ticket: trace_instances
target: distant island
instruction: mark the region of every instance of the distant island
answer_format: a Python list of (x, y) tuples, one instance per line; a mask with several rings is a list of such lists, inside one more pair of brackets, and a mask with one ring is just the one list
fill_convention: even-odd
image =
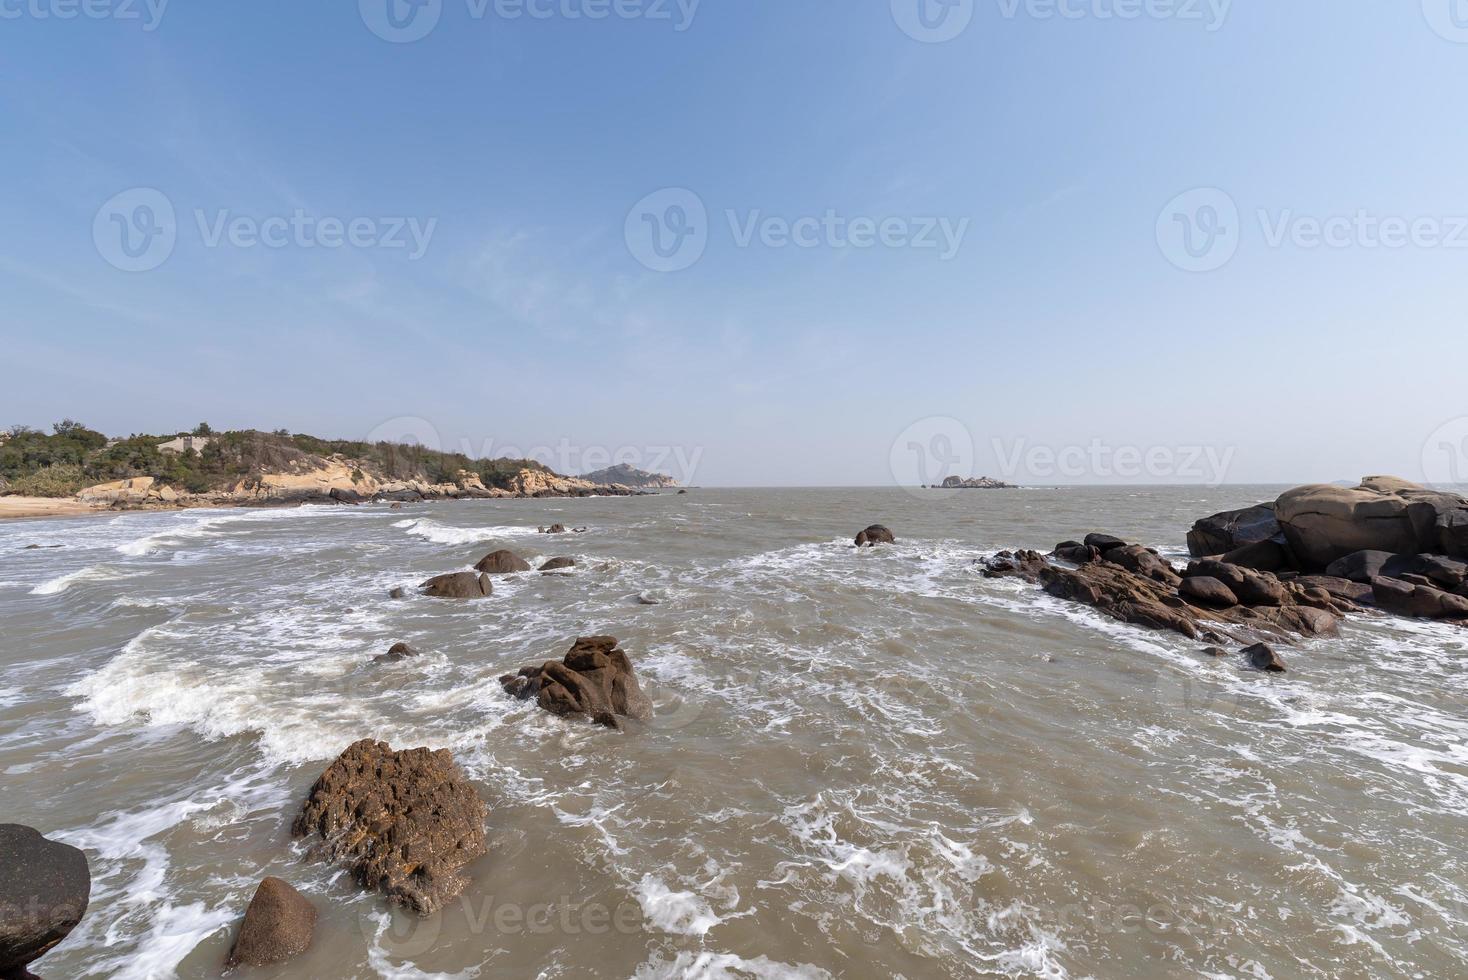
[(667, 475), (641, 470), (626, 464), (620, 464), (583, 475), (582, 479), (598, 485), (615, 485), (638, 489), (676, 489), (681, 486), (676, 480)]
[(957, 476), (949, 476), (941, 485), (933, 488), (938, 489), (1018, 489), (1018, 487), (986, 476), (982, 477), (965, 479)]
[(76, 513), (99, 509), (165, 509), (206, 506), (250, 506), (306, 503), (548, 497), (626, 496), (642, 492), (641, 486), (560, 475), (533, 459), (476, 459), (414, 445), (328, 440), (309, 435), (249, 430), (217, 433), (205, 423), (186, 433), (111, 438), (72, 420), (57, 423), (50, 434), (20, 425), (0, 433), (0, 516), (36, 516), (47, 513)]

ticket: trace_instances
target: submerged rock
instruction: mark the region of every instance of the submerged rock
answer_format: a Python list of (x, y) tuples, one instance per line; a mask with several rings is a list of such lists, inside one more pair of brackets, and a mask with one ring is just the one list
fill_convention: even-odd
[(562, 717), (584, 716), (599, 724), (620, 730), (623, 716), (647, 722), (653, 716), (652, 702), (641, 690), (630, 661), (612, 636), (579, 638), (562, 661), (549, 661), (540, 666), (523, 668), (519, 673), (502, 676), (499, 681), (508, 693), (525, 701), (534, 697), (541, 708)]
[(500, 550), (484, 557), (475, 567), (477, 571), (490, 575), (504, 575), (531, 571), (532, 567), (527, 561), (515, 553), (508, 550)]
[(855, 540), (856, 547), (873, 547), (879, 544), (895, 544), (895, 537), (891, 531), (882, 525), (872, 525), (858, 534)]
[(488, 575), (469, 572), (461, 572), (438, 576), (424, 583), (422, 588), (426, 596), (437, 598), (454, 599), (469, 599), (486, 597), (492, 595), (493, 589)]
[(387, 653), (374, 658), (375, 664), (394, 663), (420, 656), (418, 651), (405, 642), (399, 642), (391, 647)]
[(377, 891), (421, 915), (429, 915), (460, 894), (469, 883), (462, 866), (486, 853), (486, 807), (447, 750), (414, 749), (395, 752), (388, 744), (367, 739), (351, 745), (317, 780), (292, 828), (293, 836), (315, 838), (312, 855), (347, 865), (360, 886)]
[(81, 920), (88, 906), (91, 880), (85, 854), (75, 847), (44, 837), (38, 830), (19, 824), (0, 824), (0, 978), (26, 978), (28, 966), (61, 942)]
[(557, 523), (547, 527), (541, 527), (538, 529), (539, 533), (548, 534), (560, 534), (567, 533), (567, 529), (564, 524)]
[(544, 573), (558, 571), (576, 567), (576, 563), (573, 559), (566, 557), (557, 557), (549, 560), (542, 565), (539, 570)]
[(1288, 669), (1283, 661), (1272, 647), (1265, 643), (1258, 643), (1243, 650), (1242, 654), (1253, 669), (1269, 672), (1282, 673)]
[(261, 881), (247, 908), (237, 936), (226, 961), (226, 969), (239, 965), (266, 966), (282, 963), (306, 951), (311, 944), (318, 915), (315, 906), (288, 883), (278, 877), (267, 877)]

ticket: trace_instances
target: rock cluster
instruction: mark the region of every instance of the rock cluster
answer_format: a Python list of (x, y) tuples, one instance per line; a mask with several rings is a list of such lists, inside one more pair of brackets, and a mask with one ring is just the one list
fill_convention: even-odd
[(31, 977), (27, 967), (61, 942), (81, 920), (89, 903), (90, 877), (86, 856), (80, 849), (48, 839), (33, 828), (17, 824), (0, 824), (0, 979), (19, 980)]
[(468, 883), (462, 866), (486, 853), (486, 807), (447, 750), (432, 751), (425, 748), (397, 751), (381, 741), (361, 740), (346, 749), (316, 782), (292, 828), (293, 836), (314, 838), (313, 855), (348, 865), (360, 886), (378, 891), (421, 915), (430, 915), (462, 892)]
[(525, 667), (519, 673), (502, 676), (499, 681), (508, 693), (525, 701), (534, 697), (541, 708), (562, 717), (586, 717), (598, 724), (621, 730), (623, 717), (644, 721), (650, 720), (653, 712), (651, 701), (641, 690), (629, 659), (612, 636), (579, 638), (563, 660)]
[(940, 489), (1017, 489), (1014, 485), (995, 479), (986, 476), (966, 479), (958, 476), (950, 476), (942, 482)]

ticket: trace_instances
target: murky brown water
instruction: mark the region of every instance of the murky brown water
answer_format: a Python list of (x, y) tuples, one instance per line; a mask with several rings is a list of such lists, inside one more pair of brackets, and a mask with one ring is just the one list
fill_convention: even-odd
[[(707, 491), (642, 499), (455, 503), (416, 507), (162, 514), (0, 524), (0, 759), (6, 820), (26, 823), (87, 849), (95, 882), (85, 923), (40, 965), (45, 976), (217, 977), (237, 919), (260, 876), (279, 874), (310, 895), (322, 912), (313, 951), (286, 969), (241, 975), (338, 977), (1435, 976), (1461, 975), (1468, 952), (1468, 724), (1465, 634), (1443, 627), (1379, 620), (1285, 652), (1294, 672), (1274, 678), (1201, 656), (1187, 640), (1119, 625), (1011, 582), (983, 581), (972, 562), (1001, 546), (1042, 546), (1098, 528), (1175, 551), (1192, 518), (1276, 495), (1272, 488), (989, 491), (919, 499), (897, 490)], [(301, 861), (288, 829), (307, 788), (338, 750), (364, 736), (452, 749), (490, 805), (491, 849), (463, 900), (430, 921), (393, 916), (334, 869)], [(498, 674), (560, 654), (587, 632), (618, 635), (661, 708), (656, 725), (622, 735), (554, 719), (501, 693)], [(497, 579), (495, 597), (473, 605), (385, 599), (388, 589), (467, 565), (496, 547), (579, 560), (574, 576)], [(895, 529), (898, 547), (858, 554), (849, 539), (873, 520)], [(368, 662), (398, 639), (429, 653), (423, 660), (381, 668)], [(590, 525), (590, 534), (547, 539), (533, 529), (551, 521)]]

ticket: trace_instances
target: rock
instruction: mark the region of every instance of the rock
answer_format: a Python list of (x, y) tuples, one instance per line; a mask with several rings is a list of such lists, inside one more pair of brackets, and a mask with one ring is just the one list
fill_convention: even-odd
[(226, 970), (238, 965), (267, 966), (282, 963), (306, 951), (311, 944), (318, 913), (314, 906), (291, 885), (278, 877), (267, 877), (261, 881), (247, 908), (237, 936), (226, 961)]
[(1205, 655), (1216, 658), (1227, 657), (1227, 651), (1220, 647), (1215, 646), (1211, 646), (1204, 649), (1202, 652)]
[(358, 505), (364, 502), (368, 499), (356, 490), (339, 487), (334, 487), (329, 492), (329, 498), (340, 503), (354, 505)]
[(417, 657), (421, 655), (418, 651), (405, 642), (401, 642), (392, 646), (388, 652), (375, 658), (373, 662), (377, 664), (394, 663)]
[(88, 906), (91, 880), (85, 854), (75, 847), (48, 839), (32, 828), (17, 824), (0, 824), (0, 977), (27, 977), (27, 966), (61, 942), (81, 920)]
[[(1153, 552), (1140, 545), (1122, 545), (1103, 550), (1102, 560), (1119, 565), (1135, 573), (1167, 584), (1176, 585), (1180, 579), (1174, 568)], [(1097, 544), (1091, 543), (1088, 547), (1097, 548)], [(1088, 541), (1097, 536), (1088, 536)]]
[(342, 753), (316, 782), (292, 828), (293, 837), (314, 837), (313, 856), (345, 864), (362, 887), (376, 890), (420, 915), (429, 916), (462, 892), (469, 883), (462, 866), (486, 853), (486, 807), (447, 750), (414, 749), (395, 752), (388, 744), (368, 739), (357, 742)]
[(523, 668), (518, 674), (505, 676), (499, 679), (507, 692), (523, 701), (535, 697), (540, 707), (561, 717), (586, 716), (598, 724), (620, 729), (622, 716), (648, 722), (653, 714), (651, 701), (641, 690), (630, 662), (614, 637), (599, 636), (578, 639), (562, 661), (550, 661), (541, 666)]
[(550, 572), (572, 568), (576, 567), (576, 563), (573, 559), (566, 557), (557, 557), (549, 560), (540, 567), (539, 571), (543, 572)]
[(1468, 564), (1438, 555), (1417, 554), (1391, 556), (1380, 566), (1379, 575), (1401, 578), (1407, 575), (1418, 575), (1429, 579), (1434, 586), (1449, 591), (1458, 588), (1468, 579)]
[(509, 550), (500, 550), (489, 555), (482, 559), (475, 567), (477, 571), (490, 575), (503, 575), (531, 571), (532, 567), (522, 558)]
[(406, 597), (406, 591), (401, 587), (395, 587), (390, 591), (389, 596), (392, 599), (402, 599)]
[(1265, 643), (1258, 643), (1243, 650), (1242, 652), (1246, 660), (1252, 668), (1262, 671), (1280, 673), (1286, 672), (1286, 665), (1273, 648)]
[(989, 578), (1021, 577), (1033, 582), (1037, 580), (1040, 570), (1048, 565), (1046, 559), (1037, 552), (1027, 550), (1019, 552), (1002, 551), (993, 556), (976, 562), (982, 567), (982, 577)]
[(1302, 576), (1294, 580), (1296, 584), (1308, 590), (1318, 588), (1329, 594), (1333, 599), (1359, 603), (1372, 601), (1372, 591), (1369, 583), (1358, 583), (1345, 578), (1326, 576)]
[(402, 502), (395, 502), (390, 505), (390, 510), (400, 510), (404, 508)]
[(1261, 571), (1278, 572), (1293, 568), (1295, 563), (1293, 555), (1281, 536), (1278, 540), (1274, 539), (1249, 543), (1224, 554), (1220, 560), (1237, 566)]
[(1173, 630), (1195, 639), (1199, 633), (1195, 617), (1186, 612), (1169, 606), (1166, 601), (1170, 589), (1164, 584), (1131, 572), (1113, 563), (1103, 561), (1070, 570), (1047, 565), (1039, 570), (1038, 580), (1043, 589), (1052, 596), (1089, 605), (1122, 621), (1151, 628)]
[(1396, 556), (1389, 552), (1370, 550), (1362, 550), (1336, 560), (1328, 565), (1325, 571), (1326, 576), (1343, 578), (1360, 583), (1368, 583), (1374, 578), (1382, 574), (1382, 568), (1386, 562)]
[(687, 495), (689, 490), (685, 489), (681, 489), (677, 491), (677, 495)]
[(492, 585), (487, 575), (468, 572), (461, 572), (438, 576), (424, 583), (422, 588), (426, 596), (437, 598), (456, 599), (468, 599), (485, 597), (492, 594)]
[(1190, 563), (1184, 577), (1211, 577), (1221, 582), (1231, 590), (1241, 604), (1247, 606), (1278, 606), (1284, 604), (1287, 594), (1283, 585), (1271, 574), (1243, 568), (1213, 559), (1204, 559)]
[(1274, 503), (1266, 503), (1243, 509), (1225, 512), (1197, 521), (1187, 535), (1187, 542), (1191, 556), (1202, 557), (1230, 553), (1246, 545), (1278, 538), (1282, 539), (1280, 526), (1276, 517)]
[(567, 533), (567, 528), (562, 524), (558, 523), (547, 527), (542, 527), (538, 529), (539, 533), (550, 534), (560, 534)]
[(1127, 547), (1127, 543), (1121, 539), (1108, 534), (1098, 533), (1091, 533), (1086, 536), (1082, 543), (1086, 546), (1095, 548), (1103, 554), (1113, 548)]
[(882, 525), (872, 525), (858, 534), (854, 542), (858, 548), (865, 546), (874, 547), (879, 544), (895, 544), (895, 538), (891, 531)]
[(1376, 606), (1382, 610), (1406, 617), (1437, 619), (1457, 619), (1468, 618), (1468, 598), (1425, 585), (1411, 583), (1398, 579), (1379, 577), (1372, 580), (1371, 586)]
[(1101, 551), (1095, 547), (1073, 542), (1065, 542), (1058, 545), (1052, 554), (1052, 556), (1077, 565), (1087, 564), (1091, 562), (1101, 560)]
[(942, 489), (1017, 489), (1015, 486), (987, 476), (967, 479), (957, 476), (951, 476), (946, 478), (941, 486)]
[(1360, 551), (1383, 551), (1395, 554), (1439, 554), (1458, 559), (1468, 558), (1468, 500), (1460, 495), (1430, 490), (1394, 477), (1368, 477), (1356, 489), (1323, 484), (1294, 488), (1280, 497), (1276, 509), (1281, 527), (1302, 567), (1310, 570), (1326, 568), (1331, 563)]
[(1180, 594), (1203, 605), (1226, 608), (1238, 605), (1239, 600), (1229, 587), (1219, 580), (1204, 575), (1183, 580), (1179, 588)]

